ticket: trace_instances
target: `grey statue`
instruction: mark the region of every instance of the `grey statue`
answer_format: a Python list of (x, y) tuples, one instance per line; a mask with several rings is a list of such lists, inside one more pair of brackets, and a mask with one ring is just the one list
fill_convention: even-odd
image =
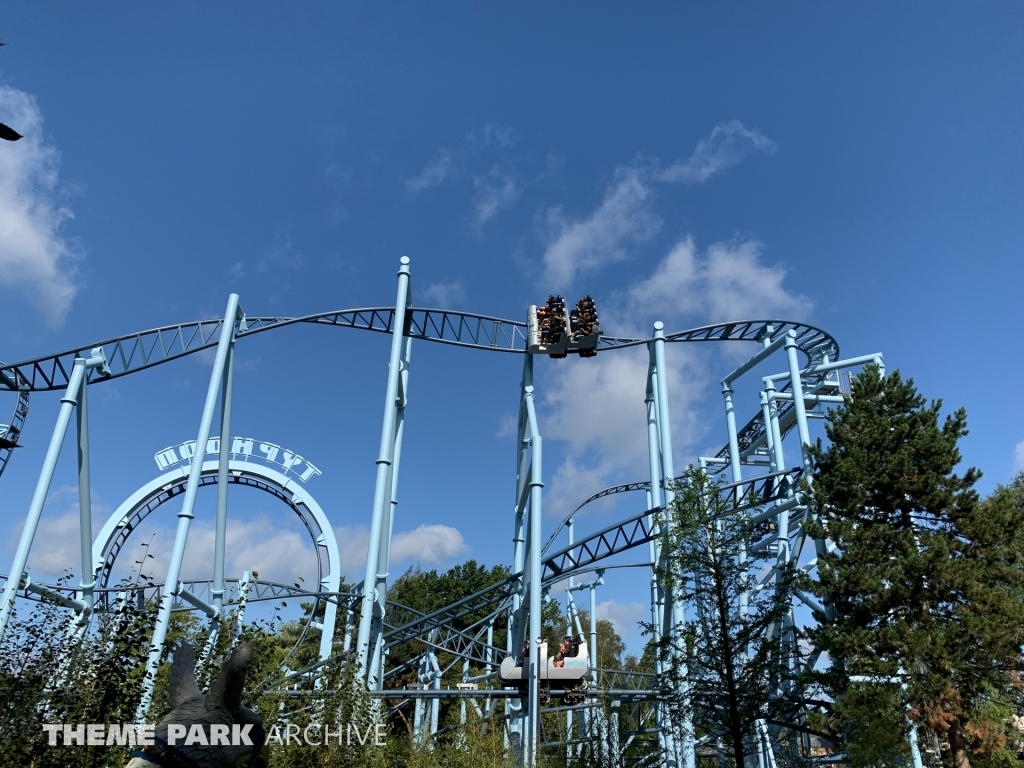
[[(270, 760), (264, 743), (266, 736), (261, 716), (240, 702), (246, 674), (252, 659), (251, 643), (241, 643), (232, 653), (206, 695), (201, 692), (196, 682), (194, 649), (187, 643), (182, 643), (175, 650), (170, 672), (168, 698), (171, 710), (156, 726), (154, 744), (150, 746), (138, 746), (126, 768), (265, 768)], [(170, 726), (179, 726), (172, 735), (173, 744), (168, 743)], [(243, 732), (252, 745), (243, 743)]]

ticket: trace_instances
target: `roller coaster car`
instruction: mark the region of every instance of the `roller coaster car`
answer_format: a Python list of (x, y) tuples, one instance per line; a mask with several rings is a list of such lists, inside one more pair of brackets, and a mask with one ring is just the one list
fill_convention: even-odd
[(601, 332), (595, 303), (591, 296), (587, 296), (579, 301), (571, 312), (567, 312), (564, 297), (551, 295), (542, 306), (530, 305), (527, 315), (527, 349), (532, 354), (546, 354), (555, 359), (565, 358), (571, 352), (576, 352), (582, 357), (592, 357), (596, 354)]
[[(588, 682), (586, 676), (589, 666), (587, 642), (574, 643), (576, 653), (572, 656), (566, 656), (563, 667), (554, 667), (554, 659), (548, 659), (548, 644), (544, 641), (540, 647), (540, 679), (542, 687), (541, 698), (546, 701), (550, 697), (552, 684), (562, 687), (561, 694), (567, 702), (571, 699), (577, 703), (582, 702), (582, 692), (587, 689)], [(506, 657), (502, 662), (499, 669), (499, 678), (503, 684), (525, 689), (528, 684), (527, 666), (518, 664), (514, 657)]]

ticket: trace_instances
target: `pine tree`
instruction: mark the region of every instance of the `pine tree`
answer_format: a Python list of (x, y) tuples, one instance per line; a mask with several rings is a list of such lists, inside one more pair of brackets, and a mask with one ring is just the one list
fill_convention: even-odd
[[(815, 468), (809, 498), (818, 523), (806, 526), (811, 533), (829, 538), (838, 548), (818, 561), (819, 577), (813, 588), (835, 616), (816, 616), (821, 623), (810, 636), (833, 661), (822, 680), (840, 718), (852, 718), (846, 735), (856, 763), (858, 741), (874, 730), (865, 721), (864, 697), (893, 701), (892, 693), (901, 691), (910, 718), (949, 740), (956, 768), (970, 767), (969, 752), (990, 753), (999, 746), (986, 736), (993, 728), (991, 703), (1011, 698), (1021, 665), (1024, 582), (1024, 510), (1001, 498), (982, 504), (973, 488), (981, 473), (973, 467), (955, 475), (961, 456), (956, 444), (967, 432), (966, 414), (961, 408), (940, 423), (941, 400), (927, 404), (910, 380), (903, 381), (898, 371), (885, 378), (871, 365), (853, 380), (852, 395), (844, 407), (831, 411), (825, 429), (831, 445), (824, 449), (820, 441), (811, 450)], [(877, 713), (880, 721), (903, 722), (889, 711)]]
[(674, 593), (693, 608), (693, 620), (678, 627), (672, 644), (661, 649), (665, 660), (687, 659), (687, 668), (670, 664), (668, 676), (673, 690), (685, 692), (671, 703), (674, 721), (685, 715), (692, 722), (696, 733), (721, 740), (737, 766), (744, 766), (746, 756), (753, 754), (759, 720), (775, 724), (790, 718), (795, 706), (791, 696), (796, 668), (792, 655), (797, 648), (784, 624), (792, 596), (793, 574), (783, 571), (773, 582), (758, 588), (756, 575), (768, 555), (763, 549), (761, 557), (740, 558), (749, 548), (752, 530), (749, 513), (721, 494), (719, 487), (704, 471), (689, 467), (668, 510), (671, 534), (665, 544)]

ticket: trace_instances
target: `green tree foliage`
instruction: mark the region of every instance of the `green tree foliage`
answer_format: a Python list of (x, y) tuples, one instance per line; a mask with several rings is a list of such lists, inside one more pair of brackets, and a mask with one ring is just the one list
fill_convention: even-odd
[[(417, 565), (408, 570), (397, 579), (388, 590), (388, 601), (403, 605), (425, 614), (433, 612), (482, 590), (506, 578), (509, 574), (509, 567), (501, 565), (490, 568), (471, 559), (448, 570), (440, 573), (436, 570), (424, 571)], [(423, 652), (425, 646), (418, 641), (408, 641), (392, 648), (389, 654), (389, 665), (396, 666)], [(467, 630), (485, 618), (492, 609), (488, 608), (471, 612), (452, 624), (458, 630)], [(494, 628), (494, 645), (499, 648), (505, 647), (506, 633), (505, 622), (498, 620)], [(395, 687), (403, 687), (405, 683), (414, 682), (416, 673), (415, 667), (396, 682)], [(457, 672), (461, 680), (461, 668)]]
[(744, 559), (739, 555), (749, 549), (752, 526), (749, 513), (721, 494), (718, 485), (702, 470), (690, 467), (676, 487), (675, 497), (668, 510), (665, 542), (670, 580), (677, 595), (692, 607), (697, 621), (678, 625), (673, 637), (659, 649), (666, 662), (666, 681), (678, 694), (669, 703), (677, 722), (685, 715), (700, 735), (708, 734), (722, 740), (735, 764), (741, 767), (750, 751), (757, 720), (777, 722), (791, 716), (795, 642), (783, 623), (788, 612), (793, 581), (792, 574), (784, 573), (760, 590), (755, 576), (760, 567), (754, 556)]
[(34, 604), (21, 602), (5, 635), (0, 656), (0, 768), (63, 768), (70, 766), (85, 768), (125, 764), (131, 747), (113, 745), (106, 747), (67, 745), (48, 746), (43, 723), (132, 723), (141, 693), (145, 658), (152, 629), (152, 617), (135, 609), (132, 605), (122, 605), (116, 613), (103, 617), (98, 629), (78, 645), (71, 640), (68, 610), (46, 602)]
[[(623, 655), (626, 649), (626, 645), (610, 620), (599, 618), (596, 623), (597, 645), (597, 653), (596, 664), (597, 668), (618, 670), (624, 668)], [(555, 619), (549, 624), (545, 622), (545, 638), (549, 643), (549, 648), (556, 649), (564, 636), (577, 634), (575, 625), (560, 609)], [(590, 617), (589, 610), (576, 607), (584, 640), (590, 644)], [(554, 601), (549, 601), (557, 606)]]
[[(1024, 518), (1019, 485), (1000, 490), (982, 504), (973, 488), (981, 473), (972, 467), (958, 475), (953, 471), (962, 460), (956, 443), (967, 433), (966, 413), (961, 409), (940, 420), (941, 401), (926, 402), (910, 380), (903, 381), (898, 371), (885, 378), (871, 365), (853, 380), (852, 395), (843, 408), (831, 411), (825, 429), (831, 444), (811, 447), (815, 469), (809, 499), (818, 523), (806, 526), (811, 533), (829, 538), (838, 549), (818, 559), (819, 578), (812, 588), (835, 616), (819, 615), (810, 637), (833, 661), (820, 681), (833, 700), (832, 715), (843, 727), (854, 762), (870, 763), (860, 756), (878, 749), (879, 733), (901, 721), (893, 692), (898, 683), (904, 684), (911, 718), (949, 740), (956, 768), (967, 768), (972, 760), (996, 759), (1004, 745), (1005, 706), (1017, 698), (1024, 622)], [(870, 700), (891, 702), (875, 709), (879, 722), (871, 722)]]

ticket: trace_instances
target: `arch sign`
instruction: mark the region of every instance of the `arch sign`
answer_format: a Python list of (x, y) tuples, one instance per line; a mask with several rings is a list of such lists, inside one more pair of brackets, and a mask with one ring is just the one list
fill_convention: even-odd
[[(320, 506), (303, 486), (311, 477), (321, 474), (320, 470), (300, 455), (274, 444), (236, 436), (233, 440), (227, 480), (231, 484), (253, 488), (268, 493), (286, 504), (299, 518), (313, 542), (313, 563), (316, 568), (320, 592), (334, 594), (339, 591), (341, 572), (338, 545), (330, 522)], [(121, 504), (107, 520), (93, 544), (96, 582), (102, 588), (108, 585), (117, 558), (131, 535), (147, 517), (164, 504), (184, 493), (189, 478), (196, 441), (187, 441), (156, 452), (155, 460), (162, 474), (145, 484)], [(207, 459), (203, 464), (199, 482), (201, 488), (218, 484), (220, 437), (210, 437), (207, 446)], [(321, 629), (320, 659), (330, 657), (338, 606), (336, 600), (326, 600)], [(311, 616), (318, 615), (315, 608)]]
[[(267, 463), (283, 469), (286, 474), (295, 476), (304, 483), (314, 476), (322, 474), (318, 468), (300, 455), (272, 443), (260, 441), (252, 438), (234, 437), (231, 444), (231, 459), (235, 461), (248, 461), (252, 459), (259, 459)], [(166, 448), (156, 453), (154, 458), (159, 469), (164, 471), (177, 464), (187, 461), (190, 465), (195, 452), (196, 441), (187, 441), (178, 445)], [(220, 452), (220, 437), (209, 437), (207, 444), (206, 455), (208, 459), (217, 457)]]

